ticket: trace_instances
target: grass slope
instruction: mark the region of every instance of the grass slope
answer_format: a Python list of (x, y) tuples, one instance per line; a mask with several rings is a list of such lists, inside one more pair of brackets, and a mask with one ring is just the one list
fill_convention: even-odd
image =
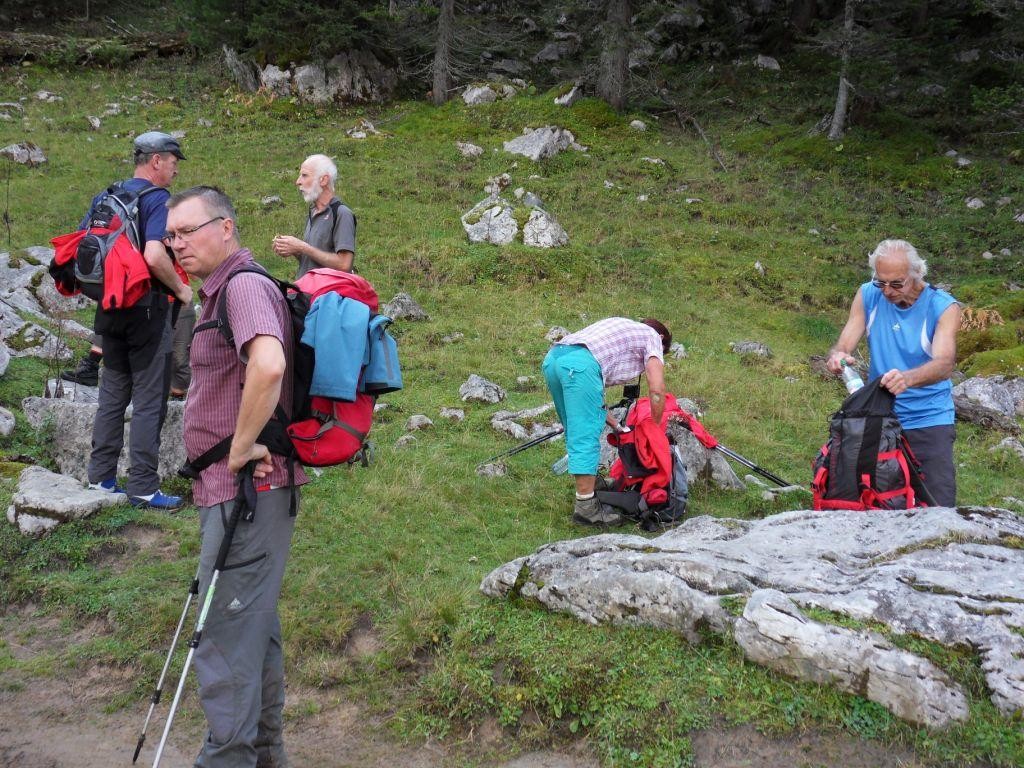
[[(268, 245), (275, 232), (302, 234), (303, 206), (293, 187), (298, 165), (307, 153), (325, 152), (338, 158), (340, 194), (359, 214), (359, 268), (385, 299), (408, 290), (433, 319), (397, 325), (407, 389), (390, 397), (375, 430), (378, 464), (371, 470), (328, 470), (307, 489), (281, 603), (292, 679), (341, 689), (389, 713), (397, 734), (466, 739), (474, 725), (494, 717), (522, 748), (586, 735), (608, 765), (686, 765), (692, 760), (689, 732), (716, 723), (751, 723), (769, 734), (813, 727), (911, 746), (929, 763), (1024, 763), (1020, 725), (1000, 719), (985, 696), (974, 660), (930, 650), (972, 693), (972, 721), (944, 734), (903, 725), (877, 705), (823, 688), (790, 681), (745, 662), (730, 639), (711, 637), (695, 647), (663, 631), (585, 626), (528, 606), (481, 599), (476, 585), (493, 568), (546, 542), (586, 534), (569, 523), (569, 486), (547, 468), (562, 452), (556, 443), (511, 459), (508, 478), (478, 479), (473, 468), (482, 459), (514, 444), (489, 428), (493, 407), (458, 402), (458, 387), (474, 371), (507, 387), (505, 409), (546, 402), (538, 369), (549, 326), (579, 327), (611, 313), (662, 318), (688, 350), (688, 358), (669, 361), (667, 378), (671, 390), (706, 404), (708, 428), (727, 445), (795, 483), (808, 481), (809, 462), (844, 391), (807, 370), (808, 355), (824, 353), (843, 323), (851, 294), (866, 277), (866, 253), (884, 236), (906, 236), (928, 255), (934, 279), (977, 308), (998, 309), (1009, 324), (968, 338), (966, 367), (1020, 373), (1024, 304), (1007, 280), (1021, 278), (1020, 255), (981, 260), (981, 251), (1019, 250), (1021, 226), (1011, 219), (1024, 200), (1024, 173), (1007, 161), (1007, 149), (977, 147), (963, 169), (944, 155), (941, 141), (894, 114), (858, 131), (839, 146), (805, 135), (822, 99), (773, 74), (741, 72), (729, 87), (718, 83), (707, 99), (728, 91), (737, 107), (706, 111), (705, 128), (720, 138), (730, 172), (719, 172), (699, 140), (645, 115), (617, 115), (596, 99), (556, 109), (548, 95), (528, 96), (468, 109), (460, 101), (436, 109), (417, 102), (372, 109), (324, 109), (242, 95), (227, 87), (215, 65), (176, 62), (143, 63), (121, 72), (59, 72), (28, 66), (0, 70), (3, 93), (28, 96), (23, 120), (0, 123), (0, 145), (28, 139), (42, 146), (50, 161), (39, 168), (4, 166), (4, 204), (13, 254), (74, 227), (91, 195), (106, 182), (129, 175), (129, 137), (148, 128), (186, 131), (178, 188), (201, 182), (221, 185), (236, 200), (244, 243), (282, 277), (294, 266), (274, 257)], [(6, 606), (31, 600), (71, 621), (100, 620), (109, 631), (69, 652), (18, 662), (1, 644), (0, 669), (22, 678), (64, 672), (87, 663), (130, 665), (138, 671), (138, 688), (109, 706), (137, 703), (146, 697), (162, 661), (198, 551), (194, 510), (172, 516), (118, 509), (26, 542), (8, 526), (0, 530), (0, 596)], [(509, 172), (513, 182), (539, 195), (571, 235), (571, 245), (553, 251), (468, 245), (457, 217), (482, 198), (487, 177)], [(1002, 504), (1003, 496), (1024, 497), (1024, 476), (1017, 461), (987, 450), (1003, 437), (959, 426), (960, 497), (965, 503)], [(567, 152), (541, 163), (491, 150), (528, 127), (552, 123), (571, 129), (588, 152)], [(721, 516), (758, 516), (783, 509), (757, 495), (694, 489), (691, 511)], [(14, 360), (0, 387), (0, 404), (16, 408), (23, 397), (40, 391), (44, 365), (32, 360)], [(727, 348), (745, 338), (768, 342), (776, 355), (768, 362), (746, 365)], [(345, 653), (353, 629), (372, 625), (381, 647), (368, 661)], [(408, 415), (426, 413), (435, 423), (412, 448), (394, 449)], [(24, 423), (0, 445), (8, 453), (46, 454)], [(160, 556), (132, 548), (122, 534), (140, 528), (156, 530)], [(385, 133), (359, 142), (343, 130), (367, 116)], [(0, 504), (12, 494), (18, 465), (6, 464), (0, 481)], [(462, 159), (454, 141), (472, 141), (486, 148), (479, 160)], [(441, 406), (465, 406), (464, 423), (451, 423), (437, 416)], [(85, 122), (117, 102), (121, 113), (105, 117), (99, 132)], [(45, 88), (65, 99), (46, 105), (30, 95)], [(978, 194), (990, 204), (979, 210), (966, 209), (963, 199)], [(279, 193), (286, 206), (266, 211), (260, 200)], [(646, 133), (629, 129), (632, 117), (645, 117)], [(534, 375), (534, 385), (515, 389), (516, 376)], [(441, 343), (446, 334), (463, 333), (458, 343)]]

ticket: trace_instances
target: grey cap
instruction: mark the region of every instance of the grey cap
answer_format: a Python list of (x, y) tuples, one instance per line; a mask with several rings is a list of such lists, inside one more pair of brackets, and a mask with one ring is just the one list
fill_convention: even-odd
[(134, 148), (136, 153), (144, 154), (157, 153), (170, 153), (182, 160), (186, 159), (181, 150), (179, 141), (167, 133), (156, 131), (148, 131), (134, 138)]

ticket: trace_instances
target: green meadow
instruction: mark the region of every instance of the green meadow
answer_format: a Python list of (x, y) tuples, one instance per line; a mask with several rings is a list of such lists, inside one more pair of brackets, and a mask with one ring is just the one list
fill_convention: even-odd
[[(702, 127), (717, 141), (728, 170), (722, 172), (699, 137), (651, 111), (616, 113), (595, 98), (561, 109), (546, 91), (472, 108), (457, 99), (440, 109), (415, 100), (362, 108), (320, 108), (236, 91), (218, 63), (173, 60), (68, 72), (35, 65), (0, 67), (3, 101), (25, 96), (24, 115), (0, 124), (0, 146), (28, 140), (41, 146), (49, 161), (37, 168), (0, 164), (0, 202), (6, 214), (0, 249), (24, 259), (21, 250), (75, 228), (93, 193), (130, 173), (130, 138), (148, 129), (185, 132), (177, 190), (195, 184), (218, 184), (235, 200), (243, 243), (278, 277), (292, 277), (294, 267), (269, 249), (275, 233), (301, 235), (306, 211), (293, 183), (303, 157), (319, 151), (337, 158), (340, 196), (358, 214), (358, 268), (385, 301), (405, 290), (430, 314), (430, 321), (395, 323), (406, 388), (389, 396), (374, 426), (375, 466), (328, 469), (306, 488), (281, 603), (289, 677), (294, 685), (335, 690), (386, 717), (395, 739), (460, 742), (484, 721), (498, 720), (506, 753), (586, 738), (605, 765), (684, 766), (694, 759), (689, 737), (698, 729), (747, 723), (770, 735), (816, 732), (851, 735), (913, 750), (926, 764), (1024, 764), (1024, 732), (989, 703), (975, 656), (907, 638), (964, 684), (971, 697), (970, 722), (940, 733), (912, 727), (864, 699), (792, 681), (748, 663), (730, 639), (709, 634), (696, 646), (663, 631), (588, 626), (525, 603), (491, 601), (476, 589), (489, 571), (548, 542), (591, 534), (571, 523), (571, 483), (549, 471), (563, 448), (548, 443), (508, 459), (508, 476), (489, 480), (474, 474), (478, 462), (516, 444), (489, 426), (493, 411), (537, 406), (549, 400), (539, 370), (552, 325), (575, 329), (608, 315), (661, 318), (688, 353), (666, 365), (669, 390), (703, 405), (705, 426), (726, 445), (794, 483), (809, 484), (811, 463), (845, 390), (810, 371), (809, 356), (824, 354), (840, 332), (855, 288), (868, 278), (866, 255), (882, 237), (906, 237), (928, 258), (931, 278), (972, 308), (998, 311), (1005, 324), (960, 334), (962, 372), (1024, 374), (1024, 294), (1006, 286), (1024, 281), (1024, 226), (1012, 218), (1024, 208), (1020, 138), (954, 146), (974, 162), (964, 168), (943, 154), (952, 147), (925, 123), (883, 110), (837, 145), (806, 134), (830, 103), (830, 92), (747, 67), (729, 84), (700, 81)], [(9, 611), (30, 603), (70, 628), (93, 623), (102, 631), (26, 662), (0, 642), (0, 675), (21, 685), (103, 664), (128, 668), (135, 682), (106, 703), (109, 710), (142, 706), (155, 682), (199, 553), (195, 508), (168, 515), (120, 508), (30, 541), (8, 525), (0, 527), (0, 603)], [(538, 195), (569, 233), (570, 245), (555, 250), (468, 244), (458, 217), (483, 198), (487, 178), (508, 172), (512, 183)], [(958, 425), (959, 499), (964, 504), (1006, 506), (1005, 497), (1024, 498), (1024, 469), (1018, 459), (989, 452), (1005, 435)], [(758, 491), (726, 492), (699, 486), (691, 494), (691, 514), (753, 518), (811, 503), (809, 492), (766, 503)], [(502, 142), (547, 123), (570, 129), (587, 152), (566, 151), (539, 164), (501, 151)], [(6, 509), (16, 485), (20, 453), (47, 464), (47, 436), (34, 433), (19, 414), (16, 432), (1, 442), (0, 502)], [(15, 358), (0, 383), (0, 405), (17, 410), (23, 397), (43, 393), (46, 362)], [(500, 406), (459, 402), (458, 387), (474, 372), (509, 390)], [(366, 658), (345, 653), (354, 629), (371, 628), (380, 646)], [(729, 351), (730, 341), (768, 343), (775, 356), (750, 363)], [(413, 413), (434, 421), (409, 447), (394, 447)], [(159, 554), (126, 545), (127, 530), (154, 531)], [(344, 133), (363, 117), (381, 132), (358, 141)], [(482, 158), (463, 159), (454, 142), (469, 141), (486, 148)], [(438, 416), (442, 406), (465, 408), (466, 420), (455, 423)], [(115, 102), (121, 109), (90, 131), (85, 115), (101, 115)], [(62, 96), (58, 104), (34, 99), (41, 88)], [(268, 210), (260, 201), (278, 194), (285, 204)], [(977, 195), (987, 206), (972, 211), (964, 201)], [(466, 763), (487, 765), (490, 756), (475, 754)], [(635, 117), (648, 123), (643, 133), (628, 126)], [(163, 490), (188, 490), (174, 479)]]

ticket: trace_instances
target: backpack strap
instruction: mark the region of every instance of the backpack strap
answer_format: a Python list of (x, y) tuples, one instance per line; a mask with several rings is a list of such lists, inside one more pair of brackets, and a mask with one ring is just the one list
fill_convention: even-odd
[[(328, 205), (331, 215), (330, 243), (333, 251), (334, 248), (334, 239), (338, 221), (338, 209), (345, 204), (340, 199), (334, 198)], [(357, 219), (353, 211), (353, 225), (354, 233), (357, 226)], [(308, 214), (308, 223), (312, 224), (313, 214), (311, 209)], [(353, 251), (352, 273), (355, 273), (355, 255)]]

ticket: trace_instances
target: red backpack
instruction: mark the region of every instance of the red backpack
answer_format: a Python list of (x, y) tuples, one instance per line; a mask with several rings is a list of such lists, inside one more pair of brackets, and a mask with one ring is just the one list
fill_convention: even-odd
[[(371, 284), (362, 276), (326, 268), (313, 269), (293, 284), (276, 279), (258, 265), (237, 269), (226, 280), (244, 272), (259, 274), (274, 282), (284, 295), (291, 319), (294, 343), (293, 362), (292, 414), (286, 414), (280, 404), (258, 438), (272, 453), (288, 457), (292, 468), (296, 460), (304, 465), (319, 467), (358, 462), (368, 467), (370, 448), (368, 439), (377, 395), (402, 389), (396, 344), (386, 329), (391, 319), (377, 313), (378, 297)], [(326, 297), (325, 306), (335, 301), (328, 294), (359, 302), (367, 307), (356, 324), (342, 327), (342, 336), (329, 337), (334, 343), (323, 344), (310, 332), (315, 311), (324, 311), (316, 302)], [(227, 456), (233, 435), (229, 435), (200, 456), (189, 460), (178, 473), (193, 480), (204, 469)], [(338, 363), (353, 378), (346, 392), (326, 396), (318, 394), (318, 365), (326, 366), (328, 382), (333, 384), (334, 363)], [(230, 346), (234, 347), (234, 338), (228, 320), (225, 288), (219, 293), (215, 319), (195, 326), (194, 333), (216, 328)]]

